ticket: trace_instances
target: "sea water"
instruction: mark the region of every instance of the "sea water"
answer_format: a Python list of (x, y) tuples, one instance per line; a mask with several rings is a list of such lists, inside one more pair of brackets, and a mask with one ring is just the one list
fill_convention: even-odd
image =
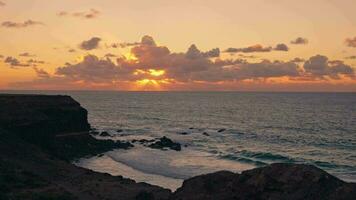
[(77, 165), (99, 171), (131, 178), (139, 182), (146, 182), (175, 190), (181, 185), (183, 180), (196, 175), (222, 170), (228, 170), (237, 172), (278, 162), (289, 163), (304, 163), (314, 165), (346, 181), (356, 182), (356, 93), (253, 93), (231, 92), (60, 92), (44, 92), (38, 91), (34, 93), (68, 94), (81, 103), (89, 112), (89, 121), (93, 128), (103, 131), (107, 131), (114, 136), (109, 138), (99, 137), (97, 139), (108, 139), (130, 141), (137, 139), (152, 139), (164, 136), (182, 144), (182, 151), (152, 149), (138, 143), (131, 150), (116, 150), (107, 152), (104, 156), (80, 159)]

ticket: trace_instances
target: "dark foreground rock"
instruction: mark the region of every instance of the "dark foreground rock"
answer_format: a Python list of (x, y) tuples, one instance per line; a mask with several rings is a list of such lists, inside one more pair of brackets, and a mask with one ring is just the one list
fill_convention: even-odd
[(324, 200), (347, 199), (351, 200), (356, 198), (356, 184), (352, 184), (346, 183), (338, 179), (318, 168), (308, 165), (286, 164), (273, 164), (266, 167), (254, 169), (237, 174), (226, 171), (217, 172), (212, 174), (204, 175), (192, 178), (185, 181), (182, 187), (176, 191), (171, 199), (178, 200), (230, 200), (234, 199), (239, 200), (258, 199), (285, 200), (283, 199), (294, 200), (309, 200), (316, 199)]
[(77, 167), (68, 161), (85, 156), (96, 155), (117, 148), (127, 149), (133, 146), (129, 143), (106, 140), (97, 140), (89, 134), (90, 127), (87, 120), (87, 111), (71, 98), (67, 96), (7, 95), (0, 95), (0, 200), (70, 200), (74, 199), (85, 200), (131, 200), (139, 198), (144, 194), (150, 195), (157, 199), (167, 199), (170, 194), (169, 190), (143, 183), (138, 183), (120, 176), (114, 177), (107, 174), (98, 173)]
[(135, 181), (118, 176), (112, 176), (108, 174), (98, 173), (86, 169), (80, 168), (54, 155), (46, 153), (39, 147), (27, 142), (13, 134), (0, 130), (0, 199), (3, 200), (135, 200), (142, 193), (150, 194), (156, 199), (167, 199), (171, 193), (170, 191), (162, 188), (144, 183), (136, 183)]
[[(77, 167), (68, 161), (79, 157), (98, 154), (116, 148), (131, 148), (131, 143), (103, 140), (97, 140), (88, 134), (90, 127), (87, 121), (87, 112), (76, 102), (68, 96), (48, 96), (0, 95), (0, 200), (194, 200), (235, 200), (266, 199), (311, 200), (318, 199), (354, 200), (356, 196), (356, 184), (346, 183), (313, 166), (290, 164), (275, 164), (265, 167), (251, 170), (238, 174), (226, 171), (195, 177), (185, 181), (182, 187), (174, 193), (162, 188), (144, 183), (139, 183), (121, 176), (113, 176)], [(153, 143), (155, 148), (172, 148), (180, 151), (180, 145), (164, 137)]]

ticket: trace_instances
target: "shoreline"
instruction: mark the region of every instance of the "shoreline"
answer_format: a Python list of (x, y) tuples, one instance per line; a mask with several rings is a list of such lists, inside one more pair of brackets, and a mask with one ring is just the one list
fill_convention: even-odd
[[(80, 159), (72, 164), (76, 165), (76, 166), (92, 170), (97, 172), (104, 173), (108, 173), (114, 176), (123, 176), (130, 179), (134, 180), (137, 182), (142, 182), (161, 187), (166, 189), (170, 189), (173, 192), (182, 186), (184, 179), (175, 179), (171, 177), (168, 177), (156, 174), (152, 174), (145, 172), (143, 172), (130, 166), (120, 162), (112, 160), (109, 156), (104, 155), (100, 157), (94, 156), (96, 157)], [(103, 165), (104, 162), (107, 165)]]

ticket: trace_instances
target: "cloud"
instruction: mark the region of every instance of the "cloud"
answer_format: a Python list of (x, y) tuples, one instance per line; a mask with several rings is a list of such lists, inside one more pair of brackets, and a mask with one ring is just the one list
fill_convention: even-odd
[(237, 52), (247, 53), (264, 52), (270, 52), (272, 51), (272, 47), (263, 47), (262, 45), (258, 44), (257, 45), (251, 46), (244, 48), (229, 48), (224, 52), (231, 53), (239, 53)]
[(345, 57), (345, 59), (356, 59), (356, 56), (347, 56), (349, 57)]
[(141, 82), (167, 84), (171, 83), (182, 84), (205, 84), (210, 85), (224, 83), (235, 83), (243, 81), (268, 81), (275, 78), (279, 78), (283, 77), (283, 80), (304, 81), (327, 80), (327, 78), (336, 79), (346, 76), (353, 78), (355, 74), (354, 69), (340, 61), (330, 61), (327, 57), (318, 55), (312, 57), (305, 62), (303, 67), (298, 64), (304, 61), (302, 58), (296, 58), (290, 61), (278, 61), (264, 60), (257, 62), (252, 62), (242, 59), (223, 59), (219, 57), (215, 57), (218, 51), (214, 49), (210, 51), (202, 51), (194, 44), (189, 47), (187, 51), (178, 53), (172, 52), (165, 46), (159, 46), (152, 37), (144, 37), (138, 45), (132, 47), (129, 52), (130, 56), (113, 58), (114, 54), (108, 54), (101, 58), (95, 55), (86, 55), (81, 61), (74, 63), (67, 63), (56, 69), (54, 74), (47, 75), (38, 69), (36, 71), (40, 79), (35, 80), (36, 84), (72, 85), (72, 84), (116, 86), (119, 84), (124, 84)]
[(356, 37), (352, 38), (347, 38), (345, 41), (346, 45), (349, 47), (351, 47), (356, 48)]
[(329, 61), (328, 57), (320, 55), (317, 55), (312, 57), (304, 63), (304, 69), (307, 74), (317, 78), (323, 79), (326, 75), (327, 76), (333, 79), (339, 79), (341, 75), (345, 75), (350, 77), (354, 77), (355, 76), (355, 72), (353, 68), (351, 66), (347, 65), (342, 61)]
[(6, 6), (6, 4), (4, 2), (0, 1), (0, 7)]
[(99, 47), (99, 44), (102, 39), (98, 37), (94, 37), (86, 41), (83, 41), (79, 46), (81, 49), (86, 50), (91, 50), (95, 49)]
[(0, 54), (0, 59), (4, 58), (4, 56)]
[(267, 52), (271, 52), (272, 50), (277, 51), (289, 51), (289, 47), (285, 44), (284, 43), (280, 43), (275, 46), (275, 48), (269, 47), (263, 47), (263, 46), (259, 44), (251, 46), (244, 48), (229, 48), (223, 52), (227, 53), (250, 53)]
[(30, 66), (29, 64), (21, 63), (17, 58), (11, 57), (7, 57), (4, 61), (4, 63), (6, 63), (10, 65), (12, 67), (26, 67)]
[(146, 35), (144, 36), (143, 36), (140, 42), (129, 42), (115, 43), (110, 46), (113, 48), (124, 48), (136, 46), (141, 45), (152, 46), (156, 46), (156, 44), (153, 38), (153, 37)]
[(309, 42), (307, 38), (299, 37), (297, 38), (294, 40), (293, 40), (290, 42), (291, 44), (302, 45), (308, 44)]
[(130, 69), (123, 69), (119, 67), (113, 62), (109, 59), (101, 59), (94, 55), (88, 55), (84, 57), (83, 61), (75, 64), (68, 63), (64, 66), (57, 68), (56, 72), (55, 74), (62, 77), (67, 79), (76, 81), (81, 80), (88, 82), (111, 82), (117, 80), (121, 77), (133, 71)]
[(32, 66), (37, 66), (37, 64), (45, 64), (45, 61), (37, 60), (33, 59), (29, 59), (28, 61), (27, 59), (27, 63), (34, 65)]
[(135, 42), (131, 43), (115, 43), (111, 44), (110, 48), (111, 47), (114, 48), (124, 48), (140, 45), (141, 43), (139, 42)]
[(297, 57), (292, 60), (291, 61), (291, 62), (298, 63), (305, 62), (305, 59)]
[(18, 22), (6, 21), (1, 24), (1, 26), (8, 28), (24, 28), (32, 26), (40, 25), (44, 25), (44, 23), (37, 21), (29, 20), (27, 20), (23, 22)]
[(153, 38), (153, 37), (146, 35), (144, 36), (143, 36), (141, 41), (141, 45), (154, 46), (156, 46), (156, 44)]
[(42, 69), (40, 69), (36, 67), (32, 68), (34, 69), (37, 75), (37, 77), (42, 78), (40, 79), (45, 78), (50, 78), (50, 74), (46, 71)]
[(21, 57), (35, 57), (36, 55), (28, 53), (29, 52), (25, 52), (18, 55)]
[(220, 57), (220, 50), (219, 48), (215, 48), (209, 51), (201, 53), (204, 54), (202, 55), (206, 57), (213, 58)]
[(73, 53), (77, 51), (76, 50), (72, 48), (68, 50), (69, 53)]
[(285, 44), (281, 43), (282, 44), (277, 44), (275, 48), (273, 49), (276, 51), (289, 51), (289, 47)]
[(90, 19), (97, 18), (101, 13), (101, 12), (95, 9), (90, 9), (89, 11), (79, 12), (72, 12), (62, 11), (57, 14), (57, 15), (61, 17), (68, 16), (76, 17), (86, 19)]

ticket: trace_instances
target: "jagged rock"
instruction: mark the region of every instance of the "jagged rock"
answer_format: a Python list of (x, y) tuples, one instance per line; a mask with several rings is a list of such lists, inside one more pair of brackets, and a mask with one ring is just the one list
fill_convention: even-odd
[(149, 145), (148, 146), (148, 147), (156, 149), (160, 149), (169, 148), (176, 151), (181, 151), (181, 144), (174, 142), (170, 139), (164, 136), (165, 137), (160, 138), (159, 141), (156, 142)]
[(356, 184), (345, 183), (322, 170), (313, 166), (308, 165), (288, 164), (273, 164), (269, 166), (245, 171), (240, 174), (224, 171), (214, 173), (195, 177), (184, 181), (183, 186), (176, 191), (171, 199), (176, 200), (201, 200), (230, 199), (243, 200), (251, 199), (270, 200), (268, 199), (279, 200), (287, 199), (290, 200), (312, 200), (316, 199), (331, 200), (351, 200), (356, 198)]

